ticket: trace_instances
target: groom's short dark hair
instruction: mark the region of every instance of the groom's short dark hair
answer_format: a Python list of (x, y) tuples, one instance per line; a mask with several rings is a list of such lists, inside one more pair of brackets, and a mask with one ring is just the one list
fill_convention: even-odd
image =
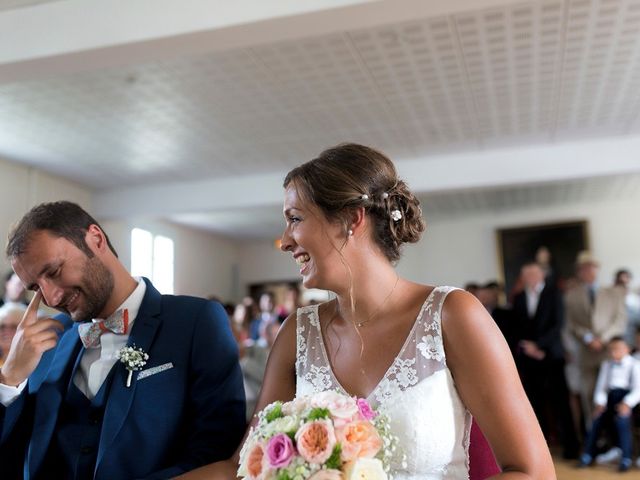
[(94, 255), (85, 240), (86, 233), (91, 225), (96, 225), (103, 231), (109, 247), (117, 258), (117, 253), (103, 229), (95, 219), (77, 204), (67, 201), (57, 201), (59, 202), (43, 203), (34, 207), (27, 213), (23, 217), (10, 232), (6, 249), (6, 257), (11, 258), (19, 256), (25, 252), (32, 234), (37, 231), (47, 231), (57, 237), (64, 238), (72, 243), (90, 258)]

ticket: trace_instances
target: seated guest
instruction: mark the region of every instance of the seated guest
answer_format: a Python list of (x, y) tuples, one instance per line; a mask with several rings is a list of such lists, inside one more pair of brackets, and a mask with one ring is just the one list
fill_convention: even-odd
[(608, 348), (609, 359), (604, 361), (601, 366), (598, 374), (594, 396), (594, 414), (592, 426), (587, 438), (585, 448), (580, 460), (579, 467), (585, 467), (591, 464), (596, 452), (596, 443), (600, 434), (606, 418), (613, 417), (622, 454), (618, 469), (621, 472), (629, 470), (632, 464), (632, 410), (640, 401), (640, 363), (631, 356), (629, 347), (622, 337), (613, 337), (609, 343)]
[(16, 305), (14, 304), (26, 306), (29, 304), (26, 298), (26, 291), (18, 276), (12, 271), (6, 275), (5, 281), (4, 296), (2, 300), (0, 300), (0, 306), (5, 304)]
[(18, 304), (5, 304), (0, 309), (0, 367), (4, 364), (17, 328), (25, 312), (26, 308)]

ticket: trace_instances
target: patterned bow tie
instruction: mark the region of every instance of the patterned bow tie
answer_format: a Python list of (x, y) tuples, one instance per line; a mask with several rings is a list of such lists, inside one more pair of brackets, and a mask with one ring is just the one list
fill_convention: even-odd
[(85, 323), (79, 325), (78, 330), (80, 338), (85, 348), (96, 348), (100, 347), (100, 338), (103, 333), (110, 332), (118, 334), (123, 334), (127, 332), (129, 324), (128, 310), (125, 309), (117, 311), (105, 320), (97, 322)]

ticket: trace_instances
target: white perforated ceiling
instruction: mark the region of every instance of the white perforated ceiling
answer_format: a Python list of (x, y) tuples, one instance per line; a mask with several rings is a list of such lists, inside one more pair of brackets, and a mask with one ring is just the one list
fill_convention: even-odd
[(309, 158), (328, 146), (347, 140), (375, 145), (397, 159), (421, 158), (436, 153), (536, 142), (552, 142), (603, 135), (640, 133), (640, 2), (636, 0), (539, 1), (415, 21), (205, 55), (0, 86), (0, 156), (29, 163), (98, 188), (209, 177), (280, 171)]

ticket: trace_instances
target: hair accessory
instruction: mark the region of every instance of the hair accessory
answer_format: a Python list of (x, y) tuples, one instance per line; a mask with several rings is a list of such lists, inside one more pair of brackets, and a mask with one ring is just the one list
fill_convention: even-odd
[(353, 232), (354, 233), (352, 229), (349, 229), (347, 233), (348, 233), (348, 236), (353, 236)]
[(394, 222), (398, 222), (402, 217), (402, 213), (398, 209), (394, 209), (396, 210), (391, 211), (391, 218), (392, 218)]
[(368, 194), (362, 194), (360, 198), (363, 200), (368, 200), (369, 198)]
[(383, 192), (382, 197), (383, 199), (387, 199), (389, 196), (388, 192)]

